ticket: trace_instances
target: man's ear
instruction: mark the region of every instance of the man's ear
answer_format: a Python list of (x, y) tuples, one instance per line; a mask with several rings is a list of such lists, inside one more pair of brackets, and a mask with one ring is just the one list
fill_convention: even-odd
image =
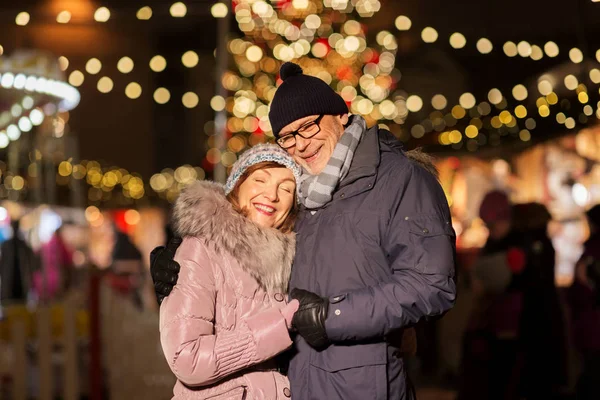
[(349, 116), (348, 114), (344, 114), (337, 117), (339, 118), (343, 126), (346, 126), (349, 120)]

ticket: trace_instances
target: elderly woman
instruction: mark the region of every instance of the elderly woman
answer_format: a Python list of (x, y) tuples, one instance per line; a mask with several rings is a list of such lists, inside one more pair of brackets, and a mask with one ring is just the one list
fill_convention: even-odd
[(290, 156), (276, 145), (259, 145), (245, 152), (236, 163), (225, 186), (210, 182), (197, 182), (184, 190), (175, 204), (174, 223), (177, 233), (184, 239), (174, 258), (182, 266), (177, 285), (161, 305), (160, 316), (161, 343), (169, 365), (178, 379), (174, 389), (174, 399), (282, 399), (291, 397), (287, 378), (278, 372), (274, 357), (292, 345), (289, 333), (293, 316), (298, 307), (296, 299), (287, 305), (287, 287), (295, 249), (295, 238), (292, 230), (297, 211), (296, 183), (301, 172)]

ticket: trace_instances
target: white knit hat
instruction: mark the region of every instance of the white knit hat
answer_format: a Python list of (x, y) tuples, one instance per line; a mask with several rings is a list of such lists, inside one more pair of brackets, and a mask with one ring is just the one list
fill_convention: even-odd
[(301, 173), (301, 169), (287, 152), (276, 145), (272, 144), (259, 144), (244, 152), (234, 164), (230, 174), (225, 185), (225, 194), (228, 195), (235, 187), (239, 179), (250, 166), (263, 162), (275, 162), (291, 170), (295, 178), (298, 192)]

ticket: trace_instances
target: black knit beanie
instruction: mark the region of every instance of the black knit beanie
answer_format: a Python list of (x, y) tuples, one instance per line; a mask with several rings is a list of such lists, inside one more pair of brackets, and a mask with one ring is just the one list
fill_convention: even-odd
[(344, 100), (327, 84), (322, 79), (303, 74), (302, 68), (298, 65), (287, 61), (280, 67), (280, 76), (283, 82), (276, 91), (270, 106), (269, 118), (273, 133), (277, 139), (281, 129), (296, 120), (312, 115), (340, 115), (348, 113), (348, 108)]

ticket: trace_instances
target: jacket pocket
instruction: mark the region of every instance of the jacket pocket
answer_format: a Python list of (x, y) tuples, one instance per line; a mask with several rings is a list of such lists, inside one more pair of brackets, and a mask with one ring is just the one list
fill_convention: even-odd
[(420, 272), (426, 274), (436, 274), (450, 276), (454, 276), (455, 254), (455, 233), (449, 221), (445, 221), (440, 217), (436, 215), (432, 216), (424, 216), (408, 220), (414, 266)]
[(307, 398), (314, 399), (365, 399), (382, 400), (387, 399), (387, 343), (374, 343), (370, 344), (347, 346), (339, 346), (333, 345), (321, 352), (312, 351), (311, 357), (309, 375), (310, 386), (308, 390), (310, 394)]

